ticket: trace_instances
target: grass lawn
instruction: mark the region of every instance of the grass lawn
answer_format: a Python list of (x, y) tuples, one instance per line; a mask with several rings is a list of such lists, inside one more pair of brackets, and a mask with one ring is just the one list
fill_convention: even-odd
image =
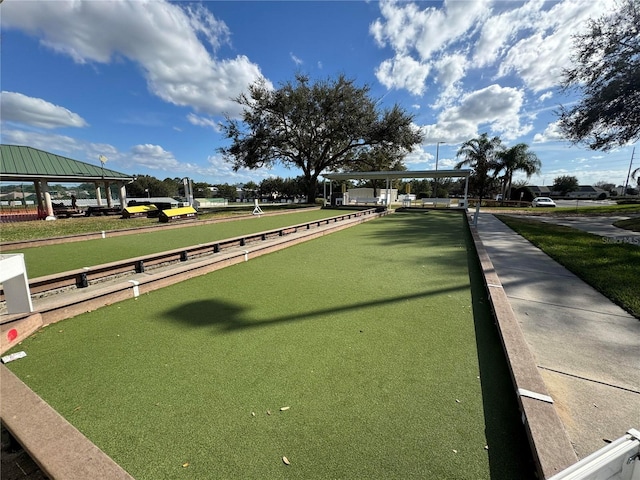
[(521, 215), (561, 216), (600, 216), (623, 215), (629, 215), (640, 214), (640, 204), (624, 204), (620, 205), (599, 205), (580, 207), (564, 207), (550, 208), (528, 207), (520, 208), (495, 206), (497, 207), (483, 207), (481, 211), (485, 212), (498, 214)]
[(499, 340), (488, 308), (473, 246), (462, 214), (434, 213), (397, 213), (46, 327), (17, 347), (28, 356), (7, 366), (137, 479), (224, 478), (335, 478), (532, 479), (534, 470)]
[(497, 216), (501, 221), (528, 240), (579, 277), (636, 317), (640, 319), (640, 250), (637, 245), (607, 242), (605, 238), (568, 227), (508, 216)]
[(614, 222), (613, 225), (621, 228), (637, 232), (640, 232), (640, 217), (631, 218)]
[(24, 253), (27, 272), (30, 278), (56, 273), (169, 250), (257, 232), (264, 231), (334, 216), (349, 211), (327, 210), (313, 210), (283, 215), (255, 217), (228, 222), (212, 224), (185, 224), (184, 228), (160, 230), (116, 237), (22, 249), (15, 251), (3, 250), (3, 253)]

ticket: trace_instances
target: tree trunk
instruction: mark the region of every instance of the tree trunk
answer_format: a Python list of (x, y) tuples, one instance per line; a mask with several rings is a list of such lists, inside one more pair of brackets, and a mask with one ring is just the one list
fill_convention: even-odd
[(307, 179), (308, 183), (307, 188), (307, 203), (314, 204), (315, 202), (316, 197), (317, 193), (317, 176), (310, 178)]

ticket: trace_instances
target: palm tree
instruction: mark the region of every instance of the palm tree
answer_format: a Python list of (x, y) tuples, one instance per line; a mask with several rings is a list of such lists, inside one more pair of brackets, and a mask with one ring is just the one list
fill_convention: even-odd
[(497, 152), (497, 161), (494, 167), (496, 176), (503, 172), (502, 183), (502, 201), (510, 195), (513, 173), (517, 171), (523, 171), (528, 179), (534, 174), (539, 173), (541, 169), (541, 163), (536, 154), (530, 151), (528, 145), (524, 143), (520, 143), (510, 148)]
[(456, 154), (457, 158), (462, 156), (463, 160), (457, 163), (455, 168), (459, 169), (466, 165), (473, 169), (473, 175), (478, 185), (479, 201), (480, 206), (484, 195), (489, 172), (495, 168), (497, 155), (501, 150), (501, 141), (499, 137), (488, 138), (487, 133), (483, 133), (480, 137), (474, 138), (463, 143)]

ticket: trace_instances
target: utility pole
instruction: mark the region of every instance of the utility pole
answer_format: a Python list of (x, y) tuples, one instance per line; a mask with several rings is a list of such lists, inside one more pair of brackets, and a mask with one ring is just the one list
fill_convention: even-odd
[[(435, 170), (437, 173), (438, 169), (439, 151), (439, 146), (440, 144), (444, 144), (446, 142), (440, 141), (437, 142), (436, 157), (436, 166)], [(433, 197), (437, 199), (437, 193), (438, 177), (437, 177), (433, 180), (435, 180), (434, 184), (434, 188)]]
[(631, 159), (627, 177), (626, 180), (623, 192), (623, 195), (626, 196), (629, 179), (633, 163), (634, 156), (635, 152), (635, 147), (633, 147)]

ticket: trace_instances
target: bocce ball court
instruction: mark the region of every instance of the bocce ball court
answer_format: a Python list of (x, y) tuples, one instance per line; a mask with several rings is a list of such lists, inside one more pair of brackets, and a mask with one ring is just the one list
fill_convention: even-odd
[[(136, 479), (179, 478), (436, 478), (440, 479), (533, 478), (534, 467), (499, 337), (490, 310), (466, 217), (462, 212), (417, 211), (396, 213), (47, 326), (11, 351), (24, 350), (27, 356), (6, 366), (80, 431)], [(127, 237), (131, 245), (141, 240), (134, 235)], [(85, 243), (74, 244), (80, 253)]]

